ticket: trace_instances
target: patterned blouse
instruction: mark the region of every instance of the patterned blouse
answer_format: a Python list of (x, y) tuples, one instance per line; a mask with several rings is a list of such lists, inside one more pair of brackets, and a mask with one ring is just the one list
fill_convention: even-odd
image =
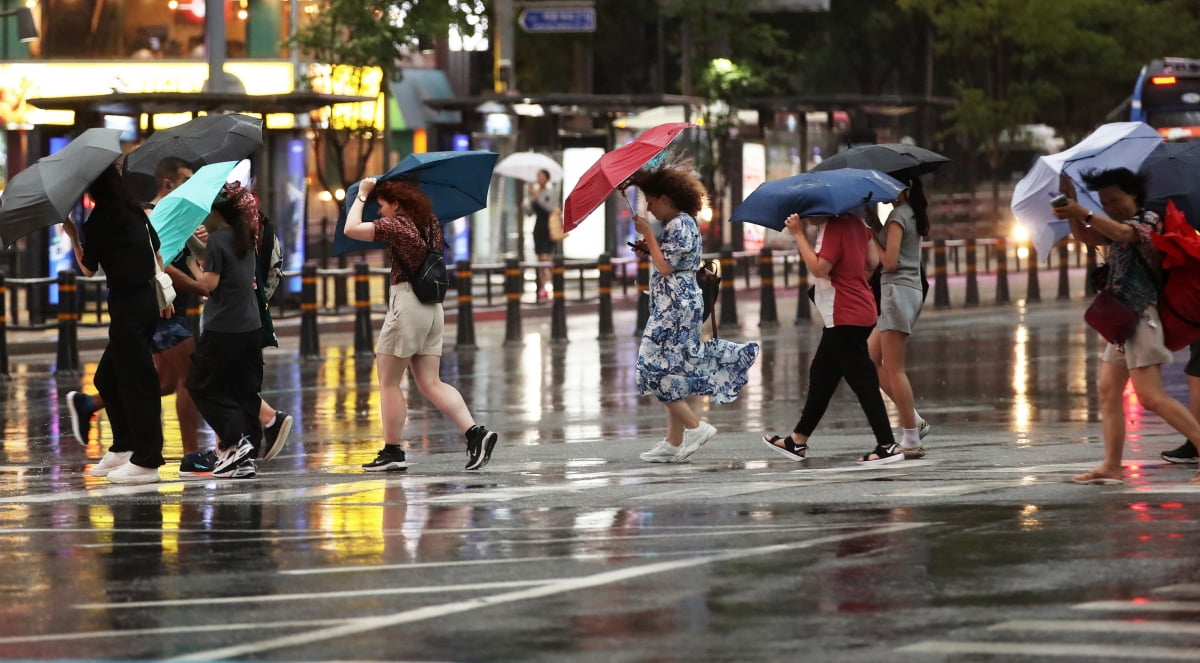
[(1151, 237), (1153, 233), (1162, 233), (1162, 223), (1159, 216), (1152, 211), (1144, 210), (1123, 222), (1138, 232), (1139, 242), (1110, 242), (1106, 261), (1110, 265), (1108, 287), (1116, 289), (1118, 295), (1136, 310), (1140, 311), (1157, 302), (1157, 285), (1161, 279), (1161, 253), (1152, 245)]
[(402, 214), (395, 217), (384, 217), (374, 220), (375, 240), (388, 243), (388, 254), (391, 265), (390, 283), (395, 284), (411, 281), (413, 272), (423, 264), (430, 249), (443, 249), (443, 236), (440, 222), (433, 216), (421, 230), (409, 216)]

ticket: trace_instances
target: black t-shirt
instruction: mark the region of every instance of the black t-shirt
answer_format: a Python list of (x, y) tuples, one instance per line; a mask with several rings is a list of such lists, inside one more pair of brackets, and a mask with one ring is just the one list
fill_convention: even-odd
[(159, 246), (159, 239), (142, 210), (134, 206), (107, 205), (103, 203), (97, 205), (83, 225), (82, 247), (83, 251), (82, 264), (93, 271), (103, 266), (109, 290), (124, 290), (138, 288), (148, 288), (155, 271), (156, 252)]

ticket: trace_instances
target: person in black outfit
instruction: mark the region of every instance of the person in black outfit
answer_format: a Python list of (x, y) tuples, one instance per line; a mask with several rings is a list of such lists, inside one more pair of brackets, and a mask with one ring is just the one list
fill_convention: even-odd
[(94, 476), (105, 476), (114, 483), (150, 483), (159, 481), (158, 467), (164, 464), (159, 381), (152, 355), (151, 342), (158, 318), (172, 316), (173, 306), (160, 311), (152, 284), (158, 255), (159, 239), (141, 208), (126, 191), (119, 172), (114, 164), (104, 171), (87, 190), (96, 205), (83, 228), (82, 247), (73, 221), (64, 222), (64, 230), (72, 242), (79, 268), (88, 277), (103, 267), (108, 288), (109, 342), (99, 362), (94, 378), (95, 385), (104, 399), (113, 433), (113, 442), (108, 452), (89, 472)]
[[(550, 184), (550, 172), (544, 169), (538, 172), (536, 184), (531, 182), (527, 188), (527, 196), (524, 204), (526, 213), (531, 213), (536, 217), (532, 232), (535, 253), (539, 262), (546, 263), (552, 259), (555, 248), (555, 243), (550, 229), (551, 215), (558, 206), (555, 193)], [(549, 298), (551, 294), (550, 268), (541, 266), (537, 271), (537, 296), (539, 300)]]

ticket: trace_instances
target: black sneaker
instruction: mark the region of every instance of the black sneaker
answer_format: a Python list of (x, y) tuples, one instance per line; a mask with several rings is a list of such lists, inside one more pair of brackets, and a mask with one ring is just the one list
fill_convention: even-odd
[(66, 396), (65, 401), (71, 419), (73, 436), (80, 445), (87, 445), (91, 427), (91, 419), (97, 410), (91, 397), (87, 394), (75, 391), (69, 391)]
[(1195, 464), (1200, 463), (1200, 457), (1195, 446), (1189, 440), (1185, 440), (1183, 444), (1175, 449), (1168, 451), (1162, 452), (1160, 456), (1165, 461), (1176, 464)]
[(280, 410), (276, 410), (275, 423), (264, 428), (263, 446), (261, 456), (262, 461), (269, 461), (275, 458), (285, 446), (294, 422), (292, 415)]
[(198, 451), (185, 455), (181, 461), (179, 471), (180, 478), (195, 477), (206, 477), (211, 475), (212, 471), (216, 464), (216, 455), (214, 451), (210, 450), (206, 451)]
[(216, 461), (211, 475), (215, 478), (236, 478), (238, 464), (245, 459), (252, 457), (255, 450), (248, 437), (243, 435), (237, 443), (216, 451)]
[(365, 471), (371, 472), (386, 471), (405, 471), (407, 467), (405, 452), (397, 445), (384, 445), (373, 461), (363, 464), (362, 467)]
[(464, 469), (476, 470), (481, 468), (489, 462), (492, 451), (498, 439), (498, 435), (494, 432), (490, 431), (484, 426), (476, 425), (466, 431), (468, 461)]

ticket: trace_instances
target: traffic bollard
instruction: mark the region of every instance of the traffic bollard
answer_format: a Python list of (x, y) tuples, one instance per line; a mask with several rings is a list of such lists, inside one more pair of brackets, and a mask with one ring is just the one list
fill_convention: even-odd
[(568, 342), (567, 326), (566, 321), (564, 260), (562, 256), (556, 255), (552, 257), (551, 278), (553, 293), (551, 328), (551, 342), (555, 344), (564, 344)]
[(761, 250), (759, 258), (760, 274), (760, 319), (759, 326), (763, 328), (774, 328), (779, 326), (777, 306), (774, 282), (775, 265), (772, 251), (770, 247), (765, 247)]
[(505, 260), (506, 332), (504, 346), (517, 346), (522, 345), (522, 332), (520, 300), (524, 289), (524, 279), (522, 270), (517, 259), (511, 258)]
[(7, 326), (6, 321), (7, 309), (7, 298), (6, 275), (0, 271), (0, 378), (7, 379), (10, 377), (9, 362), (7, 344)]
[(719, 257), (721, 273), (719, 328), (737, 328), (739, 324), (736, 306), (736, 288), (735, 281), (736, 263), (733, 256), (732, 246), (726, 245), (720, 249)]
[(965, 307), (978, 307), (980, 303), (977, 273), (977, 246), (975, 238), (967, 238), (965, 241), (967, 277), (966, 284)]
[(797, 295), (796, 312), (794, 320), (795, 324), (799, 325), (803, 321), (809, 321), (813, 318), (810, 307), (808, 273), (807, 266), (802, 257), (798, 260), (797, 275), (798, 291)]
[(1010, 303), (1010, 298), (1008, 282), (1007, 261), (1007, 244), (1003, 238), (997, 238), (995, 243), (996, 259), (996, 273), (997, 283), (995, 300), (997, 304), (1006, 304)]
[(1069, 250), (1066, 243), (1060, 243), (1058, 248), (1059, 266), (1059, 279), (1057, 297), (1058, 301), (1068, 300), (1071, 298), (1070, 291), (1069, 258), (1070, 260)]
[(649, 274), (650, 264), (648, 258), (639, 255), (637, 263), (637, 288), (639, 293), (637, 307), (637, 315), (634, 336), (640, 336), (644, 330), (649, 318)]
[(368, 263), (360, 262), (354, 265), (354, 305), (355, 309), (354, 344), (355, 357), (373, 357), (373, 336), (371, 322), (370, 277)]
[(934, 241), (935, 279), (934, 292), (935, 296), (934, 301), (935, 309), (945, 309), (950, 307), (950, 299), (948, 286), (946, 249), (945, 240), (939, 239)]
[(606, 340), (614, 338), (613, 307), (612, 295), (613, 267), (609, 253), (604, 253), (599, 256), (597, 268), (599, 273), (598, 295), (599, 301), (599, 323), (598, 340)]
[(79, 317), (76, 274), (72, 271), (65, 270), (58, 273), (58, 287), (59, 299), (57, 320), (58, 326), (58, 338), (55, 374), (78, 374), (80, 370), (78, 350), (78, 335), (77, 330)]
[(1039, 257), (1035, 248), (1031, 244), (1028, 249), (1027, 273), (1028, 277), (1026, 303), (1035, 303), (1040, 302), (1039, 266), (1038, 261)]
[(1096, 254), (1087, 246), (1085, 289), (1085, 293), (1090, 296), (1096, 294), (1096, 290), (1093, 280), (1093, 275), (1097, 268)]
[(456, 272), (458, 299), (456, 349), (467, 350), (477, 349), (473, 312), (472, 270), (470, 260), (459, 260), (456, 264)]
[(313, 262), (307, 262), (302, 266), (301, 275), (301, 295), (300, 354), (303, 359), (320, 359), (317, 316), (317, 265)]

